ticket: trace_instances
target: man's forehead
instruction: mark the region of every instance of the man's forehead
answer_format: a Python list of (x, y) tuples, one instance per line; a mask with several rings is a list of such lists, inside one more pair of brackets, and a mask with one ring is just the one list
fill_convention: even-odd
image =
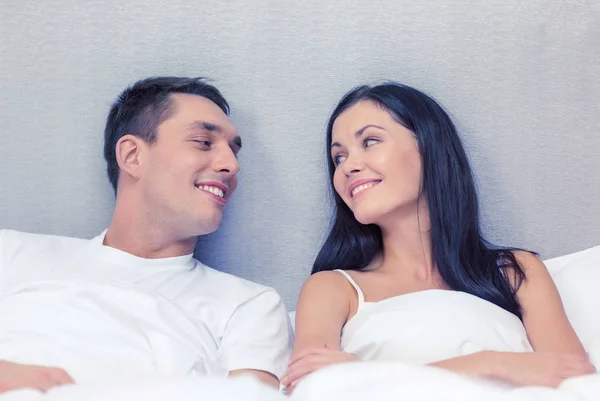
[(172, 118), (180, 117), (190, 130), (208, 130), (224, 134), (228, 136), (237, 136), (237, 129), (220, 107), (209, 99), (198, 95), (190, 94), (176, 93), (172, 95)]

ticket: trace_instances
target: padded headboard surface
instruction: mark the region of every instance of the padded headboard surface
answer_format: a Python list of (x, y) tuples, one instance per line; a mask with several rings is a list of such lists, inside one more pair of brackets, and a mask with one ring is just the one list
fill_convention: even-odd
[(44, 2), (2, 0), (0, 16), (0, 228), (91, 237), (107, 226), (114, 202), (102, 158), (102, 130), (110, 103), (124, 87), (147, 75), (208, 75), (231, 102), (234, 121), (244, 139), (239, 186), (220, 231), (199, 241), (198, 255), (207, 264), (277, 288), (291, 309), (326, 232), (330, 212), (326, 188), (324, 129), (329, 113), (343, 93), (359, 83), (394, 79), (427, 91), (451, 111), (467, 145), (479, 186), (486, 232), (492, 241), (538, 250), (544, 259), (600, 244), (600, 3), (594, 0), (385, 1), (323, 0), (309, 2), (262, 0), (247, 2), (146, 0), (90, 2), (71, 0)]

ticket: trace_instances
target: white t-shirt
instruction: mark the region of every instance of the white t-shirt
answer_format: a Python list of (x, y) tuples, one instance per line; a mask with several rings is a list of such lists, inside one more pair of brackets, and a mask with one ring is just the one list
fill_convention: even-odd
[(286, 309), (275, 290), (204, 266), (190, 255), (160, 259), (144, 259), (102, 244), (105, 232), (91, 240), (32, 234), (0, 229), (0, 360), (64, 368), (77, 383), (90, 383), (141, 380), (165, 377), (183, 377), (191, 375), (227, 375), (230, 370), (253, 369), (267, 371), (279, 377), (285, 371), (291, 347), (292, 331)]

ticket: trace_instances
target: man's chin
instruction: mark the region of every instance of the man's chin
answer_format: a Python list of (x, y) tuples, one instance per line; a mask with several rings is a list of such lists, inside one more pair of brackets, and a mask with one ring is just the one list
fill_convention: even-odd
[(220, 228), (222, 221), (221, 216), (217, 217), (214, 217), (210, 219), (205, 218), (198, 221), (197, 227), (195, 231), (195, 236), (202, 236), (211, 234), (215, 232)]

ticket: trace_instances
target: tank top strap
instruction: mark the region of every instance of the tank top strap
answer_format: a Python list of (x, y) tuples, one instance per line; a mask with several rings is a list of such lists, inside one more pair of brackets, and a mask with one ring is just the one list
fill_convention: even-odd
[(358, 302), (357, 313), (359, 308), (360, 309), (364, 302), (364, 296), (362, 291), (358, 285), (352, 277), (346, 271), (339, 269), (333, 270), (337, 272), (338, 272), (344, 276), (354, 288), (356, 290), (358, 297)]

